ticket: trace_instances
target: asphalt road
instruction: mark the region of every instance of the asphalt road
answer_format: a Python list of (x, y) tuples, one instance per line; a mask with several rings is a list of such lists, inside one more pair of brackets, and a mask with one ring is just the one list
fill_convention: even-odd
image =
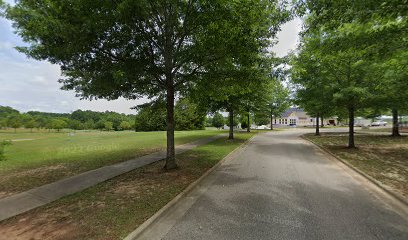
[(324, 239), (371, 239), (408, 240), (408, 216), (405, 208), (373, 185), (346, 167), (327, 156), (305, 141), (297, 137), (306, 130), (300, 131), (286, 131), (257, 135), (245, 148), (223, 164), (205, 183), (183, 200), (159, 222), (151, 226), (142, 239), (163, 239), (167, 240), (196, 239), (307, 239), (313, 240)]

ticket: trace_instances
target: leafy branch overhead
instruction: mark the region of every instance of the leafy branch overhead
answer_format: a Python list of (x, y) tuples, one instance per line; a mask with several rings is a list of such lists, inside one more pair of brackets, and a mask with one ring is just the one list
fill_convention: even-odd
[(20, 0), (13, 7), (7, 7), (6, 17), (13, 21), (13, 25), (17, 32), (29, 46), (17, 48), (22, 52), (38, 60), (45, 60), (61, 66), (63, 77), (60, 81), (64, 90), (74, 90), (78, 97), (92, 99), (102, 98), (110, 100), (119, 98), (134, 99), (145, 96), (151, 99), (165, 99), (166, 108), (167, 148), (166, 169), (176, 168), (174, 142), (174, 106), (175, 96), (179, 93), (188, 96), (191, 89), (197, 85), (197, 80), (206, 79), (211, 83), (216, 80), (212, 78), (202, 77), (210, 73), (218, 64), (243, 65), (249, 66), (251, 61), (271, 45), (271, 40), (275, 37), (280, 25), (291, 17), (285, 2), (257, 0), (146, 0), (134, 1), (130, 0), (110, 1), (73, 0), (65, 1), (52, 0), (46, 1)]

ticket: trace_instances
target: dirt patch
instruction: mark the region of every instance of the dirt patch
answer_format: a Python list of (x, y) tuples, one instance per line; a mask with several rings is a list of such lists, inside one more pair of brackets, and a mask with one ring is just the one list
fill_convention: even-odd
[(68, 167), (62, 164), (57, 165), (46, 166), (34, 169), (22, 170), (23, 171), (9, 173), (0, 177), (0, 198), (2, 198), (18, 193), (22, 192), (30, 188), (30, 186), (35, 182), (37, 186), (39, 185), (46, 184), (48, 180), (56, 178), (56, 176), (64, 176), (69, 175), (69, 171)]
[(51, 171), (57, 171), (55, 170), (61, 171), (67, 168), (65, 165), (61, 164), (58, 165), (46, 166), (33, 169), (23, 170), (21, 170), (17, 172), (10, 173), (4, 176), (0, 176), (0, 181), (4, 179), (5, 180), (10, 179), (8, 178), (23, 177), (37, 175), (43, 175)]
[(14, 139), (10, 141), (14, 142), (27, 141), (31, 141), (36, 139)]
[(11, 239), (16, 240), (59, 240), (66, 239), (66, 236), (70, 236), (70, 239), (75, 239), (78, 235), (78, 231), (79, 229), (75, 223), (72, 223), (52, 221), (52, 216), (49, 214), (44, 214), (42, 215), (32, 216), (24, 218), (18, 220), (17, 224), (1, 224), (0, 229), (1, 234), (0, 239), (9, 240)]

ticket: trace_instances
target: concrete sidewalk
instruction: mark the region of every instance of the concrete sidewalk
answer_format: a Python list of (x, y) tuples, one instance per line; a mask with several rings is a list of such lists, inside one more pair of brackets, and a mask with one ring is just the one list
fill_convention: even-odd
[[(0, 199), (0, 221), (1, 221), (49, 203), (63, 197), (83, 190), (117, 176), (133, 170), (158, 161), (164, 159), (166, 155), (165, 150), (134, 159), (108, 166), (103, 167), (89, 171), (45, 185), (17, 194), (4, 198)], [(208, 143), (227, 135), (221, 134), (213, 137), (198, 140), (187, 144), (181, 145), (176, 147), (176, 154), (180, 154), (194, 148)]]

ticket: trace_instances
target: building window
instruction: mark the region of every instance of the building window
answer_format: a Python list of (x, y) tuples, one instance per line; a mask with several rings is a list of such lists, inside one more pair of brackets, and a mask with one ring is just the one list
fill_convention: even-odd
[(285, 119), (285, 124), (287, 124), (287, 119)]
[(290, 119), (290, 125), (296, 125), (296, 119)]

